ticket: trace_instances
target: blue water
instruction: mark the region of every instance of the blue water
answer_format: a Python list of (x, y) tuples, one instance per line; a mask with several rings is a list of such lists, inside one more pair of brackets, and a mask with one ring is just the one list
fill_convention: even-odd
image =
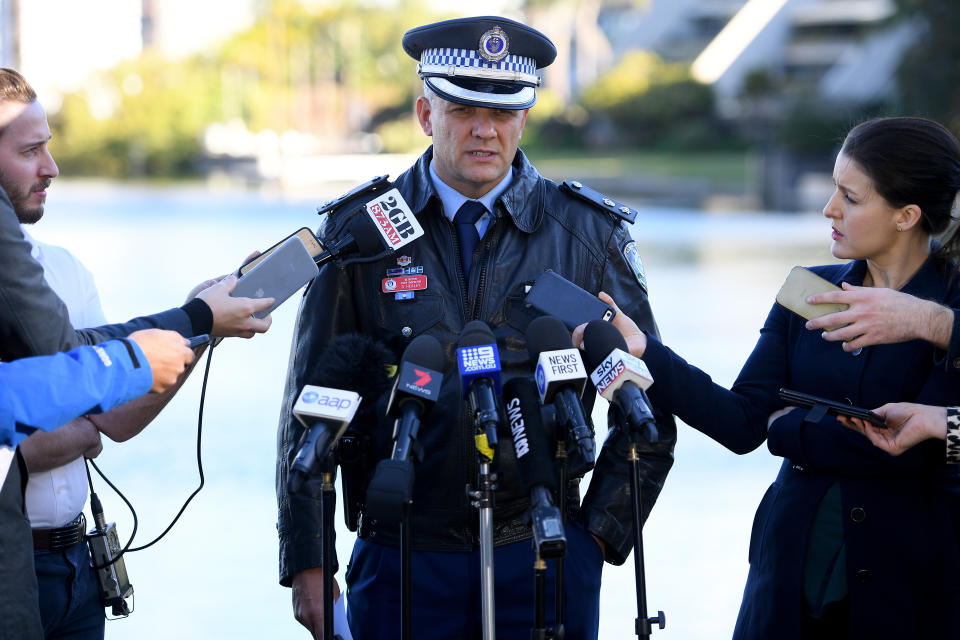
[[(203, 460), (206, 485), (174, 528), (159, 544), (126, 558), (135, 593), (135, 612), (127, 619), (107, 623), (107, 638), (220, 638), (309, 637), (293, 619), (289, 590), (278, 586), (274, 473), (276, 425), (297, 301), (293, 298), (274, 313), (272, 330), (251, 340), (228, 339), (214, 353), (207, 393), (203, 430)], [(317, 227), (316, 205), (337, 193), (322, 193), (309, 200), (193, 186), (152, 187), (58, 181), (51, 187), (46, 216), (32, 231), (39, 239), (71, 248), (95, 275), (107, 317), (116, 320), (179, 305), (193, 284), (234, 269), (251, 250), (266, 247), (302, 226)], [(752, 347), (778, 288), (792, 265), (829, 263), (829, 225), (820, 214), (773, 215), (756, 212), (716, 215), (695, 211), (644, 209), (633, 230), (647, 271), (651, 299), (664, 341), (723, 385), (731, 384)], [(643, 535), (649, 608), (665, 610), (668, 627), (653, 636), (677, 640), (728, 637), (732, 631), (747, 570), (747, 547), (754, 510), (780, 463), (763, 449), (738, 457), (686, 426), (681, 426), (675, 464)], [(163, 529), (198, 482), (195, 453), (201, 373), (199, 368), (171, 404), (143, 434), (121, 446), (107, 441), (98, 463), (135, 504), (140, 521), (136, 544), (146, 543)], [(605, 565), (601, 615), (601, 638), (632, 637), (636, 609), (633, 562), (620, 567)], [(122, 502), (101, 482), (96, 485), (109, 519), (117, 522), (122, 539), (130, 534), (133, 524)], [(337, 549), (344, 565), (352, 540), (338, 513)], [(602, 438), (605, 412), (600, 406), (594, 416)]]

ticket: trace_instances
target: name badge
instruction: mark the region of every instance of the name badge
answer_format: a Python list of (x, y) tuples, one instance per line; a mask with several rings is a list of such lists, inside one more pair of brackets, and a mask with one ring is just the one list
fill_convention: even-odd
[(427, 285), (427, 276), (423, 275), (412, 275), (406, 276), (387, 278), (382, 279), (382, 293), (391, 293), (422, 290), (426, 289)]

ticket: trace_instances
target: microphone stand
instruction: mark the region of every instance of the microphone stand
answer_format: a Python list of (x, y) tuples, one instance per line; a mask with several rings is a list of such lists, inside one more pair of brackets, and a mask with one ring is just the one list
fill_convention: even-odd
[(321, 562), (323, 569), (322, 581), (323, 597), (323, 640), (334, 640), (333, 619), (333, 572), (328, 569), (332, 566), (334, 551), (333, 534), (336, 497), (334, 483), (334, 457), (328, 454), (322, 463), (321, 506), (321, 523), (322, 539)]
[(411, 623), (412, 611), (411, 593), (412, 589), (411, 546), (411, 502), (407, 501), (402, 506), (402, 515), (400, 527), (401, 559), (401, 636), (402, 640), (412, 640), (412, 627)]
[(665, 628), (665, 616), (662, 610), (655, 616), (647, 617), (647, 608), (642, 527), (642, 512), (639, 455), (638, 449), (640, 440), (656, 442), (657, 432), (655, 427), (648, 425), (649, 439), (630, 426), (629, 421), (625, 419), (619, 406), (614, 401), (611, 405), (616, 420), (629, 434), (629, 442), (628, 459), (630, 463), (630, 477), (634, 546), (634, 561), (638, 617), (635, 620), (635, 633), (638, 638), (649, 638), (654, 630), (653, 624), (657, 624), (660, 629)]
[(495, 415), (491, 424), (479, 411), (476, 416), (476, 441), (479, 462), (478, 489), (474, 490), (468, 483), (466, 493), (472, 500), (471, 504), (479, 510), (479, 526), (480, 532), (482, 612), (483, 640), (495, 640), (495, 621), (493, 559), (493, 505), (497, 476), (489, 472), (497, 444)]
[[(555, 624), (553, 636), (554, 640), (564, 640), (565, 636), (564, 613), (564, 578), (565, 556), (556, 558), (555, 601)], [(565, 527), (566, 521), (567, 480), (566, 440), (558, 439), (556, 455), (560, 463), (558, 498), (561, 517)]]
[(538, 549), (535, 548), (535, 560), (534, 564), (535, 586), (535, 623), (531, 633), (531, 640), (546, 640), (553, 636), (548, 631), (545, 625), (545, 595), (546, 563), (541, 557)]

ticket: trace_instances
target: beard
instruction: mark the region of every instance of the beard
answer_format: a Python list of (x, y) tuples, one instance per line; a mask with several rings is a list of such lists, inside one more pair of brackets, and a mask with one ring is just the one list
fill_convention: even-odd
[(27, 203), (32, 193), (39, 190), (45, 190), (51, 183), (50, 179), (38, 182), (25, 189), (8, 181), (4, 175), (0, 172), (0, 185), (10, 198), (15, 213), (21, 224), (34, 224), (42, 218), (44, 211), (44, 204), (30, 207)]

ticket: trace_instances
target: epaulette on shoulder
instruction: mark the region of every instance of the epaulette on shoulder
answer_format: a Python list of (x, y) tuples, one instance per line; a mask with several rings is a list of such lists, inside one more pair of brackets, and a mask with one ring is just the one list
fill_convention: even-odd
[(591, 204), (600, 209), (616, 217), (633, 224), (638, 214), (638, 211), (622, 203), (618, 202), (599, 192), (577, 181), (568, 180), (563, 182), (560, 188), (562, 191)]
[(380, 191), (389, 184), (389, 176), (385, 174), (376, 177), (352, 189), (346, 193), (317, 207), (317, 214), (320, 215), (332, 211), (341, 205), (359, 196), (375, 193)]

